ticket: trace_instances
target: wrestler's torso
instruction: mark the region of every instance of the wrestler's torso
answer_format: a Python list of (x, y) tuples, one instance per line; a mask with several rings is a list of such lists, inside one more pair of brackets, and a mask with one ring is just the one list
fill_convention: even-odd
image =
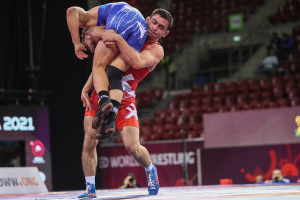
[[(130, 67), (124, 74), (122, 78), (123, 94), (121, 105), (122, 107), (122, 104), (131, 103), (135, 103), (136, 89), (138, 85), (139, 82), (150, 72), (150, 68), (152, 69), (151, 67), (147, 67), (138, 69), (133, 69), (135, 68)], [(145, 43), (141, 51), (148, 49), (146, 48), (153, 44), (161, 45), (158, 43)]]

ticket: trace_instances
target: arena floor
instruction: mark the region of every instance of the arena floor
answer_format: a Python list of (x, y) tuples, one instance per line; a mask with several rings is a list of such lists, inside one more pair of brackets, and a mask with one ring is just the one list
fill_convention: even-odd
[[(149, 196), (148, 193), (147, 188), (129, 189), (121, 189), (101, 190), (97, 190), (98, 199), (166, 199), (164, 200), (173, 199), (178, 199), (182, 200), (187, 199), (211, 199), (209, 200), (218, 199), (233, 199), (237, 200), (240, 199), (247, 200), (268, 199), (273, 200), (277, 199), (286, 200), (295, 199), (300, 200), (300, 184), (291, 184), (289, 185), (243, 185), (221, 186), (200, 186), (178, 187), (168, 187), (160, 188), (159, 194), (156, 196)], [(83, 193), (83, 191), (68, 191), (66, 192), (53, 192), (38, 194), (10, 195), (0, 196), (0, 199), (7, 199), (12, 200), (14, 199), (31, 200), (64, 199), (76, 199), (77, 196)]]

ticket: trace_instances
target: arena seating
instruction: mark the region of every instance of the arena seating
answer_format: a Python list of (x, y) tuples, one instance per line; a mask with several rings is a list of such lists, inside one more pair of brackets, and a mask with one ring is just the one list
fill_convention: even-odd
[(276, 13), (269, 16), (269, 22), (272, 24), (285, 23), (289, 21), (296, 21), (300, 19), (300, 1), (298, 0), (286, 0), (286, 4), (278, 7)]
[[(142, 120), (141, 135), (142, 141), (168, 140), (173, 139), (182, 139), (182, 134), (180, 131), (182, 128), (182, 115), (184, 112), (184, 126), (186, 138), (197, 138), (201, 137), (203, 132), (202, 115), (204, 113), (216, 113), (233, 112), (250, 110), (300, 106), (300, 74), (296, 74), (294, 75), (288, 75), (280, 77), (276, 77), (256, 79), (241, 80), (234, 82), (209, 84), (203, 85), (193, 85), (190, 93), (176, 95), (168, 104), (168, 108), (164, 109), (156, 109), (154, 118), (146, 118)], [(148, 137), (143, 135), (151, 135), (154, 134), (154, 136)]]

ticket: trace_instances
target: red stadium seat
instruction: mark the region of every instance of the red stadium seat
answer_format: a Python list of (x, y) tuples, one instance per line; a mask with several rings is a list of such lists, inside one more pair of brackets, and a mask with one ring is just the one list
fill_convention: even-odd
[(200, 106), (201, 104), (201, 98), (192, 98), (190, 101), (190, 106)]
[(180, 100), (179, 104), (179, 108), (188, 108), (190, 105), (190, 100), (188, 99), (184, 99), (186, 100)]
[(200, 135), (196, 132), (198, 131), (189, 131), (187, 132), (186, 133), (186, 138), (190, 139), (195, 138), (196, 138)]
[(202, 105), (201, 109), (202, 107), (202, 112), (205, 113), (211, 113), (215, 110), (214, 109), (212, 106), (208, 105)]
[(165, 126), (165, 132), (172, 133), (176, 133), (174, 132), (178, 131), (178, 126), (174, 124), (168, 123), (169, 124), (165, 124), (164, 128)]
[(231, 94), (232, 94), (236, 93), (237, 89), (236, 83), (234, 82), (226, 82), (225, 85), (225, 89), (226, 93)]
[(238, 105), (230, 105), (229, 104), (228, 109), (230, 112), (235, 112), (241, 109), (240, 108)]
[(240, 93), (244, 93), (248, 92), (248, 87), (247, 82), (243, 80), (240, 80), (236, 82), (237, 87), (237, 91)]
[(165, 124), (171, 123), (174, 124), (176, 123), (177, 117), (167, 116), (165, 119)]
[(164, 89), (158, 89), (154, 90), (154, 98), (157, 100), (161, 100), (163, 96), (164, 92)]
[(193, 85), (192, 88), (192, 92), (201, 92), (203, 87), (202, 85)]
[(145, 126), (152, 126), (153, 124), (154, 118), (144, 118), (142, 121), (142, 125)]
[(297, 106), (300, 104), (300, 102), (299, 97), (295, 97), (291, 99), (290, 100), (290, 104), (292, 107)]
[(163, 133), (165, 131), (165, 127), (162, 125), (154, 125), (152, 129), (152, 132), (155, 133)]
[(179, 105), (179, 102), (175, 100), (171, 101), (168, 103), (168, 109), (177, 109)]
[(263, 100), (272, 98), (271, 97), (271, 93), (269, 91), (265, 91), (261, 93), (261, 99)]
[(278, 77), (272, 77), (271, 79), (271, 83), (273, 87), (278, 85), (282, 85), (282, 79)]
[(153, 98), (154, 94), (154, 90), (146, 90), (145, 92), (144, 90), (144, 95), (149, 97)]
[(250, 93), (248, 97), (249, 97), (249, 101), (256, 101), (260, 98), (257, 97), (259, 97), (258, 94), (259, 93)]
[(136, 91), (136, 98), (142, 98), (144, 95), (144, 91)]
[(202, 100), (202, 105), (211, 105), (212, 99), (212, 97), (210, 96), (205, 96), (207, 97), (203, 97)]
[(188, 116), (188, 123), (191, 124), (198, 124), (199, 123), (201, 118), (200, 117), (199, 115), (194, 115), (196, 114)]
[(289, 71), (295, 73), (300, 71), (300, 62), (290, 62), (289, 65)]
[(260, 88), (259, 83), (258, 85), (258, 80), (256, 79), (248, 79), (247, 82), (249, 89), (251, 92), (258, 92)]
[(226, 96), (225, 97), (225, 105), (235, 104), (234, 103), (236, 102), (234, 101), (235, 99), (234, 95), (228, 95)]
[(182, 139), (182, 133), (179, 131), (175, 132), (173, 135), (173, 139)]
[(236, 98), (236, 103), (239, 104), (244, 103), (248, 100), (247, 99), (245, 94), (238, 94)]
[(140, 127), (140, 133), (142, 134), (146, 134), (147, 135), (152, 133), (152, 126), (144, 126)]
[(154, 119), (154, 124), (152, 125), (164, 125), (165, 123), (165, 117), (158, 117)]
[(250, 108), (253, 109), (259, 109), (263, 108), (262, 102), (261, 104), (260, 102), (256, 100), (257, 101), (252, 101), (248, 104), (250, 104)]
[(289, 101), (288, 100), (284, 98), (281, 98), (277, 100), (278, 106), (281, 107), (288, 107)]
[(213, 85), (211, 84), (207, 84), (203, 85), (203, 93), (205, 96), (209, 96), (213, 94)]
[(169, 109), (168, 112), (170, 117), (178, 117), (180, 114), (181, 113), (179, 109)]
[(168, 116), (168, 110), (162, 109), (159, 109), (155, 110), (155, 114), (154, 112), (155, 117), (164, 118)]
[(274, 87), (272, 91), (273, 98), (276, 99), (284, 97), (283, 96), (283, 91), (281, 87)]
[(223, 95), (226, 93), (225, 86), (224, 84), (220, 83), (215, 83), (214, 86), (214, 94)]
[(152, 95), (151, 97), (149, 96), (144, 96), (143, 98), (142, 96), (142, 101), (141, 106), (145, 108), (149, 108), (152, 104)]
[(268, 99), (267, 99), (262, 102), (264, 103), (262, 103), (264, 108), (274, 108), (278, 107), (278, 106), (277, 102), (272, 101)]
[(198, 91), (194, 91), (190, 94), (192, 94), (192, 98), (201, 98), (203, 96), (202, 92)]
[(287, 95), (289, 99), (293, 99), (294, 97), (298, 97), (298, 91), (294, 89), (292, 90), (290, 90), (287, 94)]
[(119, 136), (114, 139), (114, 143), (123, 143), (122, 137), (120, 136)]
[(150, 141), (156, 141), (161, 139), (161, 134), (157, 133), (154, 133), (150, 135), (149, 140)]
[(214, 106), (214, 111), (217, 112), (221, 113), (226, 112), (230, 111), (229, 110), (229, 106), (218, 104), (220, 105), (217, 104), (215, 105)]
[(161, 135), (161, 140), (172, 140), (173, 139), (173, 135), (175, 134), (171, 133), (168, 133), (166, 132)]
[(191, 114), (198, 114), (199, 116), (202, 115), (202, 108), (199, 106), (191, 106), (190, 109)]
[(150, 134), (148, 135), (140, 135), (139, 137), (140, 143), (143, 143), (149, 141)]
[(223, 97), (219, 95), (218, 96), (214, 96), (213, 99), (213, 104), (222, 104), (223, 102)]
[(268, 78), (263, 78), (259, 80), (260, 90), (265, 91), (269, 90), (270, 88), (270, 79)]

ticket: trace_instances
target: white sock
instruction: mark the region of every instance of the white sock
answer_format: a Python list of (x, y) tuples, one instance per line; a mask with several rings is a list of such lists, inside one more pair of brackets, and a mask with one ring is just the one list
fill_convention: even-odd
[(91, 184), (95, 184), (95, 176), (87, 176), (86, 178), (85, 176), (86, 183), (89, 182)]
[(144, 169), (147, 171), (148, 173), (153, 167), (152, 161), (150, 165), (150, 166)]

